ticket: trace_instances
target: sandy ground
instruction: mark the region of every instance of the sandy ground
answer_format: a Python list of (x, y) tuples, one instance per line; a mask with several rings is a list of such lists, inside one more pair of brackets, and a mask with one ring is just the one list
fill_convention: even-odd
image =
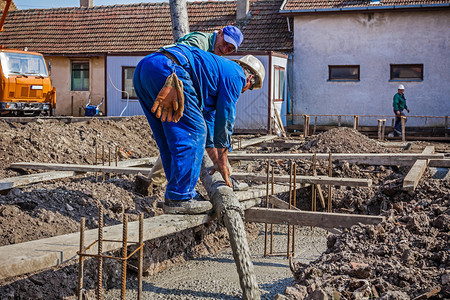
[[(232, 254), (231, 249), (227, 248), (226, 250), (215, 255), (209, 255), (166, 270), (153, 276), (144, 277), (143, 286), (143, 299), (241, 299), (241, 290), (239, 284), (239, 280)], [(256, 239), (249, 244), (262, 299), (272, 299), (278, 294), (283, 294), (287, 286), (293, 285), (294, 282), (286, 255), (287, 239), (286, 234), (288, 226), (274, 225), (274, 253), (280, 253), (280, 256), (264, 257), (264, 225), (259, 224), (260, 233)], [(305, 264), (317, 259), (326, 248), (326, 231), (318, 228), (296, 227), (296, 252), (294, 261)], [(136, 299), (137, 293), (137, 282), (135, 276), (130, 277), (127, 282), (127, 299)], [(105, 298), (111, 300), (120, 298), (120, 288), (107, 291)]]

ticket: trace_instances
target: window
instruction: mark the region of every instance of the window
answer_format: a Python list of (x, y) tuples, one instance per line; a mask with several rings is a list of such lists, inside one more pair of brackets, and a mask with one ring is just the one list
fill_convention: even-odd
[(72, 61), (71, 79), (71, 83), (72, 91), (89, 91), (89, 62), (87, 61)]
[(274, 93), (273, 100), (276, 101), (283, 101), (284, 95), (285, 75), (285, 68), (278, 66), (274, 66)]
[(390, 67), (390, 80), (423, 80), (423, 64), (391, 64)]
[(360, 79), (360, 66), (358, 65), (329, 65), (329, 79), (327, 80), (334, 81), (359, 81)]
[[(133, 84), (133, 76), (135, 69), (135, 67), (122, 67), (122, 91), (126, 91), (129, 95), (129, 99), (137, 99), (137, 97)], [(122, 99), (127, 99), (127, 95), (126, 93), (122, 93)]]

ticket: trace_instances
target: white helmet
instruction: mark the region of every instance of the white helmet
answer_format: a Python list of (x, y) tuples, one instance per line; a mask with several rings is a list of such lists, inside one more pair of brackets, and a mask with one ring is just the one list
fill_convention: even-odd
[(400, 84), (398, 87), (399, 90), (404, 90), (405, 89), (404, 85)]
[(262, 87), (265, 76), (265, 69), (261, 61), (252, 55), (247, 55), (237, 60), (233, 60), (237, 63), (242, 67), (243, 66), (247, 67), (254, 73), (255, 77), (255, 84), (253, 85), (253, 89), (258, 89)]

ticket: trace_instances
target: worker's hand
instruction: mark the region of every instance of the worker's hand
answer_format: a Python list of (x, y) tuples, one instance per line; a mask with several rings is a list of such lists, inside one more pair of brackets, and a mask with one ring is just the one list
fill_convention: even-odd
[(407, 107), (407, 112), (410, 113), (410, 111)]
[(217, 163), (218, 170), (221, 174), (227, 186), (232, 187), (232, 184), (230, 178), (230, 171), (228, 167), (227, 160), (227, 153), (228, 149), (226, 148), (217, 148), (217, 152), (218, 156)]
[(399, 116), (400, 116), (400, 111), (396, 111), (396, 115)]

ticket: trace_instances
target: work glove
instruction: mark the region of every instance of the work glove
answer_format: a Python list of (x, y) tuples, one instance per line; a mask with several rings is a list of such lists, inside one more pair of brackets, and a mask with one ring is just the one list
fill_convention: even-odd
[(171, 75), (167, 77), (166, 81), (163, 87), (158, 94), (153, 106), (151, 110), (154, 114), (156, 111), (156, 117), (161, 119), (162, 122), (168, 121), (169, 122), (178, 122), (183, 115), (184, 107), (184, 103), (183, 84), (181, 80), (179, 80), (176, 74), (172, 73)]

